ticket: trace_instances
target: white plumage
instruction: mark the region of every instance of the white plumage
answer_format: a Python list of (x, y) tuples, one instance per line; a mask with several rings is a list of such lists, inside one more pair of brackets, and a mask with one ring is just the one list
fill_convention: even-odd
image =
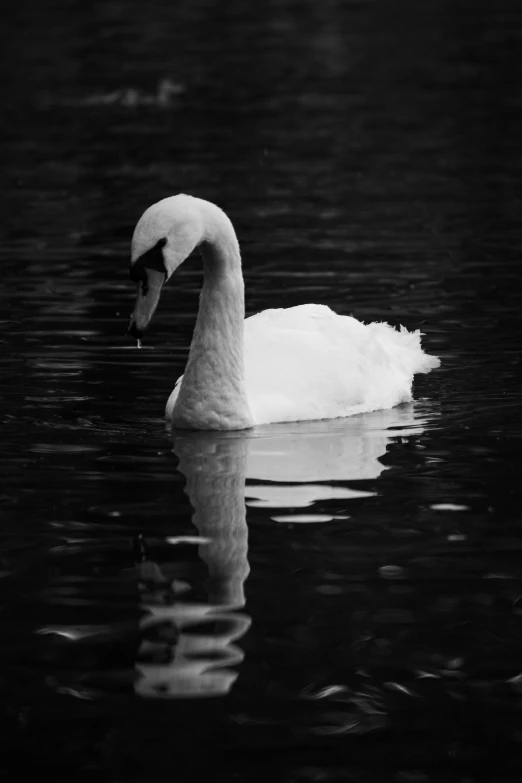
[(308, 304), (286, 309), (269, 309), (244, 320), (244, 294), (239, 248), (232, 225), (224, 213), (212, 203), (181, 195), (162, 200), (147, 210), (137, 225), (133, 239), (133, 265), (160, 242), (165, 273), (144, 266), (147, 282), (146, 290), (140, 288), (130, 330), (138, 337), (146, 327), (155, 308), (164, 277), (169, 277), (195, 246), (201, 247), (205, 268), (205, 276), (197, 322), (185, 374), (178, 382), (167, 403), (166, 415), (176, 427), (199, 429), (240, 429), (267, 423), (337, 418), (391, 407), (410, 400), (414, 373), (427, 373), (439, 365), (439, 359), (422, 352), (420, 331), (397, 330), (385, 323), (363, 324), (352, 317), (339, 315), (324, 305)]

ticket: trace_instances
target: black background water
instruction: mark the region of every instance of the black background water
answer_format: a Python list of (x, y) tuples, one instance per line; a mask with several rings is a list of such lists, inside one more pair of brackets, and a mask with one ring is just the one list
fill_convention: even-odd
[[(2, 762), (3, 778), (17, 780), (39, 769), (57, 780), (158, 781), (212, 779), (256, 781), (519, 781), (521, 772), (522, 577), (519, 503), (521, 171), (522, 103), (520, 88), (522, 13), (517, 2), (343, 2), (339, 0), (271, 2), (19, 2), (3, 14), (1, 40), (8, 72), (2, 86), (3, 153), (1, 394), (2, 438), (1, 606)], [(140, 656), (169, 655), (181, 638), (172, 618), (149, 640), (150, 606), (209, 607), (203, 551), (181, 537), (197, 535), (184, 477), (202, 465), (215, 469), (213, 445), (172, 445), (162, 423), (163, 405), (186, 359), (202, 275), (197, 263), (184, 265), (166, 291), (145, 348), (138, 352), (124, 336), (134, 292), (127, 278), (129, 242), (137, 217), (154, 200), (182, 191), (218, 202), (231, 216), (242, 244), (248, 311), (314, 301), (364, 320), (381, 319), (423, 330), (426, 350), (442, 357), (441, 369), (416, 381), (416, 403), (401, 425), (373, 419), (355, 425), (346, 480), (310, 506), (253, 502), (247, 506), (250, 574), (244, 583), (246, 607), (191, 628), (214, 640), (237, 631), (228, 694), (218, 698), (165, 698), (140, 692)], [(248, 442), (223, 441), (218, 462), (240, 479)], [(206, 508), (219, 515), (237, 514), (214, 484)], [(365, 451), (373, 436), (384, 443), (378, 462)], [(252, 494), (274, 491), (266, 477)], [(309, 523), (273, 520), (294, 515)]]

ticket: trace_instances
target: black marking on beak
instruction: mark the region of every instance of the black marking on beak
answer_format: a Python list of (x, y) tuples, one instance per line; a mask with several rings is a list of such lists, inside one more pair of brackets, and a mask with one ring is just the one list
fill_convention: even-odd
[(167, 276), (162, 249), (167, 244), (167, 238), (162, 238), (149, 250), (143, 254), (130, 266), (129, 275), (130, 279), (136, 282), (144, 281), (147, 286), (146, 269), (147, 268), (162, 272)]

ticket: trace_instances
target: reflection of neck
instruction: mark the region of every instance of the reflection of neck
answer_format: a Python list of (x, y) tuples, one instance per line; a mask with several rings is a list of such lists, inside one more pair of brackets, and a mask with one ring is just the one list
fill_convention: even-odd
[[(194, 509), (193, 520), (204, 543), (200, 544), (199, 551), (209, 570), (208, 603), (198, 603), (162, 600), (145, 605), (146, 614), (140, 623), (142, 630), (151, 636), (157, 626), (160, 638), (144, 640), (140, 647), (139, 677), (135, 685), (135, 691), (145, 697), (167, 698), (226, 695), (238, 676), (233, 667), (243, 661), (243, 651), (234, 643), (245, 634), (250, 625), (250, 617), (232, 610), (245, 605), (243, 585), (249, 571), (247, 556), (247, 532), (244, 493), (247, 444), (245, 439), (221, 434), (193, 433), (177, 436), (174, 441), (174, 451), (179, 458), (179, 468), (186, 478), (186, 492)], [(158, 654), (169, 659), (163, 663), (146, 661)], [(168, 629), (176, 642), (164, 641)], [(160, 574), (160, 583), (163, 587), (168, 580)]]
[(216, 237), (201, 246), (204, 263), (204, 279), (197, 320), (190, 349), (189, 357), (178, 398), (175, 404), (172, 420), (173, 426), (220, 430), (240, 429), (252, 426), (252, 418), (247, 402), (244, 381), (244, 287), (239, 249), (232, 227), (227, 231), (219, 232)]
[(209, 568), (209, 604), (234, 608), (243, 607), (245, 602), (243, 584), (249, 572), (247, 557), (248, 541), (244, 495), (246, 461), (247, 455), (246, 442), (242, 437), (215, 441), (216, 436), (177, 438), (174, 445), (179, 458), (179, 470), (186, 476), (187, 482), (185, 490), (194, 509), (193, 521), (201, 536), (209, 539), (208, 543), (200, 544), (199, 553)]

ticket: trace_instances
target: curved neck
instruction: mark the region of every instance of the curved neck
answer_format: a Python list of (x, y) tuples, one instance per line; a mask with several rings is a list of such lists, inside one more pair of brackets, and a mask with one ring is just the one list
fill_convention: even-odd
[(223, 215), (223, 221), (216, 224), (214, 215), (213, 224), (206, 240), (200, 247), (204, 263), (204, 282), (201, 294), (198, 316), (191, 344), (187, 365), (179, 393), (172, 414), (172, 424), (176, 427), (223, 430), (250, 428), (253, 423), (246, 396), (244, 380), (244, 286), (239, 248), (235, 234), (228, 219)]

